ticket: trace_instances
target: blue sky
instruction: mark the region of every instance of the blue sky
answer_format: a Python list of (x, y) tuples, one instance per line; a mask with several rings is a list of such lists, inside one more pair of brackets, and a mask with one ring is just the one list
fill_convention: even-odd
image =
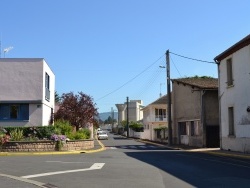
[[(167, 49), (174, 53), (193, 58), (210, 61), (216, 56), (250, 33), (250, 0), (220, 0), (211, 0), (207, 1), (191, 0), (187, 1), (183, 0), (76, 0), (69, 1), (63, 0), (42, 0), (38, 1), (30, 0), (0, 0), (0, 18), (1, 56), (8, 58), (44, 58), (56, 76), (56, 91), (60, 94), (64, 93), (81, 91), (93, 97), (99, 112), (108, 112), (113, 107), (116, 112), (115, 104), (125, 102), (127, 96), (131, 100), (142, 100), (147, 105), (157, 99), (160, 93), (166, 94), (166, 70), (158, 67), (165, 64), (165, 53)], [(217, 77), (217, 66), (214, 64), (192, 61), (170, 54), (171, 78), (177, 78), (196, 75)], [(3, 54), (3, 49), (11, 46), (15, 47), (7, 53)]]

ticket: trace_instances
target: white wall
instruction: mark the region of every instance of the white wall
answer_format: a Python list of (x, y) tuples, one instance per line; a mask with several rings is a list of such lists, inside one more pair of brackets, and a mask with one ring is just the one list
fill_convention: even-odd
[[(155, 108), (161, 109), (165, 109), (168, 107), (164, 104), (152, 104), (143, 109), (143, 125), (147, 127), (149, 127), (149, 129), (144, 129), (144, 133), (143, 135), (144, 139), (152, 140), (156, 140), (155, 135), (155, 130), (153, 129), (161, 127), (166, 127), (167, 125), (167, 118), (162, 121), (156, 121), (155, 118)], [(167, 113), (167, 109), (166, 112)], [(167, 116), (167, 114), (165, 115)]]
[[(242, 151), (242, 140), (246, 140), (246, 138), (250, 138), (250, 113), (246, 111), (247, 107), (250, 106), (250, 60), (250, 46), (246, 46), (220, 62), (219, 68), (220, 78), (219, 85), (220, 83), (219, 95), (221, 98), (220, 105), (221, 103), (221, 134), (222, 140), (221, 145), (222, 149), (228, 149), (238, 151)], [(229, 132), (228, 111), (228, 107), (233, 107), (234, 109), (235, 138), (228, 136)], [(233, 73), (233, 77), (234, 83), (233, 87), (227, 87), (227, 71), (226, 62), (228, 58), (232, 58)]]
[[(43, 90), (42, 95), (43, 93), (43, 98), (42, 96), (43, 102), (44, 104), (54, 109), (55, 107), (55, 101), (54, 103), (55, 99), (55, 76), (54, 74), (45, 61), (44, 59), (43, 62), (43, 87), (42, 85)], [(50, 101), (47, 101), (45, 98), (45, 73), (47, 73), (50, 77)]]
[[(54, 95), (55, 91), (55, 76), (54, 74), (47, 64), (44, 59), (40, 58), (5, 58), (0, 60), (0, 102), (4, 101), (8, 103), (18, 103), (22, 102), (29, 103), (29, 112), (30, 114), (29, 121), (16, 121), (12, 122), (10, 121), (6, 122), (2, 121), (0, 123), (1, 126), (35, 126), (48, 125), (51, 117), (51, 108), (54, 109), (55, 105), (54, 101), (55, 101)], [(45, 72), (49, 73), (50, 79), (50, 101), (45, 100)]]

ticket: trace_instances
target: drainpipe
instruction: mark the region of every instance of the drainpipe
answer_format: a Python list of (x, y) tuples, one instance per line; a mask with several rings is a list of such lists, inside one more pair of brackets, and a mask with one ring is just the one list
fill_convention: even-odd
[(216, 61), (218, 60), (215, 61), (218, 67), (218, 94), (219, 110), (219, 126), (220, 134), (219, 132), (220, 136), (220, 149), (222, 149), (222, 128), (221, 124), (222, 126), (221, 119), (221, 99), (222, 95), (220, 96), (221, 91), (220, 82), (220, 69), (219, 64), (220, 66), (220, 61)]
[(206, 145), (206, 129), (205, 114), (205, 107), (204, 100), (204, 96), (206, 92), (206, 90), (201, 90), (201, 120), (203, 131), (203, 144), (202, 144), (204, 148)]

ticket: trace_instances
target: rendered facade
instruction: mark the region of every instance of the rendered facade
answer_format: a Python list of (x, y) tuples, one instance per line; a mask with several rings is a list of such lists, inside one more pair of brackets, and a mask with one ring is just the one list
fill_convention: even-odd
[(167, 140), (168, 133), (167, 132), (168, 125), (167, 122), (167, 95), (165, 95), (143, 108), (143, 122), (144, 128), (143, 139), (146, 139), (154, 141), (160, 141), (162, 142)]
[(238, 151), (243, 152), (250, 153), (250, 88), (250, 83), (249, 85), (250, 77), (250, 35), (249, 35), (213, 59), (218, 63), (219, 79), (219, 85), (220, 119), (220, 125), (221, 129), (220, 133), (221, 141), (221, 149), (226, 150)]
[(55, 91), (55, 75), (43, 58), (1, 58), (0, 61), (0, 126), (42, 126), (51, 124), (53, 120), (53, 116), (55, 105), (55, 101), (54, 97)]

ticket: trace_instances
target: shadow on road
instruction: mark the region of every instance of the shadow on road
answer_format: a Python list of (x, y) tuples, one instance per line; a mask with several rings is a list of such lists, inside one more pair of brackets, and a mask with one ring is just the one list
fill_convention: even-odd
[(113, 139), (116, 140), (129, 140), (125, 137), (114, 136)]
[(140, 152), (125, 152), (126, 155), (154, 166), (163, 171), (161, 172), (165, 186), (169, 188), (169, 176), (166, 175), (166, 173), (171, 175), (177, 178), (176, 182), (184, 182), (184, 184), (189, 184), (189, 186), (193, 187), (249, 187), (250, 183), (250, 172), (249, 174), (250, 163), (246, 168), (242, 165), (232, 164), (232, 160), (227, 162), (224, 158), (208, 155), (203, 153), (187, 152), (182, 151), (178, 150), (170, 150), (168, 151)]

